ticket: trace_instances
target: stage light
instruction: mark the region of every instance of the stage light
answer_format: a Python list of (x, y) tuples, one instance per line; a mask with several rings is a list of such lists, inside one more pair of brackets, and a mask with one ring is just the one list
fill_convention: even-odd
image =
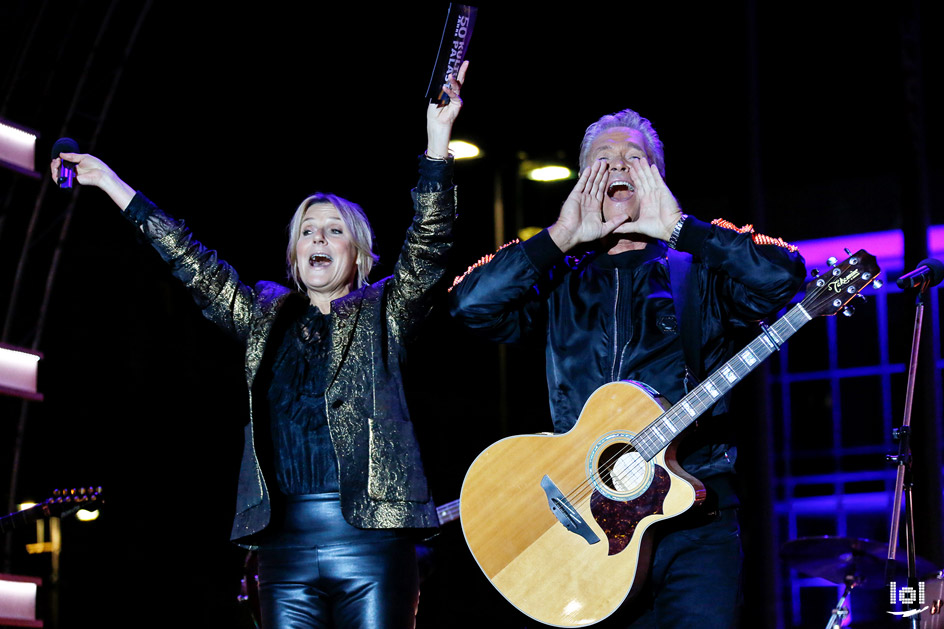
[(30, 577), (2, 574), (0, 578), (0, 625), (7, 626), (24, 626), (29, 627), (42, 626), (41, 622), (36, 620), (36, 598), (39, 585), (42, 583), (41, 579)]
[(449, 142), (448, 146), (455, 159), (466, 159), (481, 157), (481, 152), (479, 148), (473, 144), (459, 140), (454, 140)]
[(35, 147), (38, 136), (36, 133), (4, 120), (0, 119), (0, 164), (14, 170), (34, 176), (39, 176), (35, 169)]
[(535, 226), (528, 226), (519, 230), (517, 235), (519, 240), (524, 241), (530, 238), (543, 231), (543, 228)]
[(0, 344), (0, 394), (4, 394), (36, 400), (42, 400), (43, 395), (37, 392), (38, 363), (42, 357), (42, 353)]
[(75, 514), (76, 519), (82, 522), (87, 522), (96, 520), (100, 515), (100, 510), (93, 510), (79, 509)]
[(524, 176), (531, 181), (547, 182), (565, 180), (573, 177), (573, 172), (567, 167), (556, 165), (542, 165), (530, 167), (524, 169)]

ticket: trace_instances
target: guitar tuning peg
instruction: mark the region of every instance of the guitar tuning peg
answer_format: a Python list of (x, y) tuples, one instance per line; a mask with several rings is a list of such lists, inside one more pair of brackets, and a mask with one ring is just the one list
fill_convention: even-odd
[(873, 281), (873, 287), (876, 289), (881, 289), (884, 284), (882, 280), (878, 279), (877, 279)]
[(814, 268), (814, 269), (811, 270), (811, 277), (815, 278), (819, 276), (820, 275), (820, 271), (819, 270)]
[(863, 303), (867, 302), (867, 298), (863, 295), (860, 293), (859, 293), (854, 296), (859, 299), (860, 299), (862, 303)]
[(844, 251), (848, 257), (849, 256), (853, 254), (851, 252), (848, 248), (844, 248)]
[(851, 317), (854, 314), (855, 310), (854, 306), (848, 305), (841, 310), (842, 314), (847, 317)]
[(834, 266), (838, 261), (837, 257), (831, 256), (826, 261), (829, 266)]

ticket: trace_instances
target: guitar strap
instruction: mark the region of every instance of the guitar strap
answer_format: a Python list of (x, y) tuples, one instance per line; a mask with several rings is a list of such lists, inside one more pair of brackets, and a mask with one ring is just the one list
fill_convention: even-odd
[[(696, 279), (693, 274), (692, 255), (669, 248), (667, 252), (669, 274), (677, 325), (681, 336), (687, 372), (696, 379), (696, 383), (704, 377), (701, 356), (701, 311)], [(686, 381), (686, 391), (690, 384)]]

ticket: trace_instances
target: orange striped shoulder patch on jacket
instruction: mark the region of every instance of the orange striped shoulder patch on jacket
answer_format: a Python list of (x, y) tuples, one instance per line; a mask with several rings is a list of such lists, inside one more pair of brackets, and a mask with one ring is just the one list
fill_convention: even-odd
[(451, 292), (453, 288), (464, 280), (466, 276), (470, 274), (473, 270), (490, 262), (498, 252), (508, 247), (519, 243), (521, 241), (517, 238), (500, 246), (496, 252), (485, 255), (476, 262), (468, 267), (466, 271), (461, 275), (454, 278), (452, 285), (447, 290), (447, 292)]
[(762, 245), (775, 245), (784, 248), (791, 252), (798, 252), (798, 246), (788, 243), (781, 238), (774, 238), (754, 231), (753, 225), (748, 224), (738, 229), (732, 222), (719, 218), (712, 221), (711, 224), (740, 233), (750, 233), (755, 244)]

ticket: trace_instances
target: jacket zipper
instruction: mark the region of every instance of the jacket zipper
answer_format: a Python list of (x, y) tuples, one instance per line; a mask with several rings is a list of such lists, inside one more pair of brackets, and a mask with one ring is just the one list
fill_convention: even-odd
[(610, 382), (617, 380), (619, 355), (618, 351), (619, 345), (618, 330), (619, 332), (618, 307), (620, 291), (619, 270), (615, 268), (616, 290), (614, 299), (613, 320), (613, 358), (611, 370), (611, 375)]

